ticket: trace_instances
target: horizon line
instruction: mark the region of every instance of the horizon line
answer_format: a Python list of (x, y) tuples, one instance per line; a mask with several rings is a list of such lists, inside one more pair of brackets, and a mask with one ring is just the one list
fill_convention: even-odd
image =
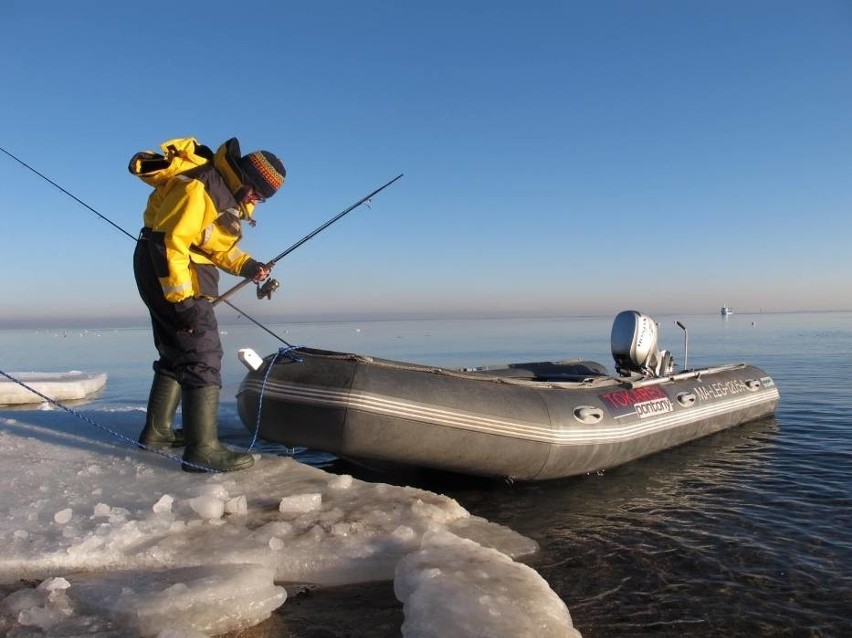
[[(533, 320), (554, 319), (606, 318), (615, 316), (620, 310), (613, 313), (594, 312), (573, 314), (557, 313), (448, 313), (440, 314), (406, 313), (378, 315), (372, 314), (320, 313), (313, 315), (296, 315), (289, 317), (252, 317), (256, 322), (271, 325), (294, 324), (325, 324), (361, 322), (370, 323), (405, 321), (488, 320), (525, 319)], [(110, 317), (66, 317), (61, 319), (40, 317), (0, 318), (0, 329), (5, 330), (31, 329), (36, 330), (91, 329), (150, 329), (147, 318), (139, 317), (114, 316)], [(793, 310), (773, 310), (739, 311), (728, 317), (761, 315), (847, 313), (852, 309), (797, 309)], [(253, 324), (252, 320), (240, 315), (232, 318), (222, 318), (217, 321), (219, 326), (243, 326)], [(719, 315), (719, 310), (709, 312), (676, 312), (642, 313), (651, 316), (702, 316)]]

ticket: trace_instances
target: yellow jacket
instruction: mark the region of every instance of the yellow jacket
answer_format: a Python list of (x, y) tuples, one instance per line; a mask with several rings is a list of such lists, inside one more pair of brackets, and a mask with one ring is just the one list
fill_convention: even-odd
[(236, 247), (242, 236), (241, 220), (251, 220), (253, 205), (239, 205), (233, 195), (242, 185), (234, 163), (239, 157), (239, 148), (236, 139), (229, 140), (214, 153), (193, 138), (180, 138), (162, 143), (163, 155), (148, 151), (134, 155), (129, 166), (130, 172), (154, 187), (143, 215), (150, 252), (166, 299), (174, 303), (190, 297), (203, 296), (214, 297), (218, 295), (218, 273), (213, 266), (237, 276), (252, 256)]

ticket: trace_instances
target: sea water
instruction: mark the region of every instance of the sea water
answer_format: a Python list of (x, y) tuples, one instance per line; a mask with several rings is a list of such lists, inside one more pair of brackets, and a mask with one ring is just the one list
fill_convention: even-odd
[[(455, 497), (470, 512), (508, 526), (538, 541), (542, 550), (529, 561), (567, 605), (584, 637), (753, 635), (852, 636), (852, 313), (799, 313), (657, 317), (661, 343), (682, 366), (688, 337), (688, 367), (746, 361), (762, 368), (775, 379), (782, 396), (776, 415), (604, 472), (557, 481), (515, 485), (434, 474), (360, 477), (388, 482), (411, 483)], [(275, 337), (250, 324), (223, 318), (221, 327), (225, 356), (221, 411), (222, 435), (231, 444), (248, 446), (251, 438), (238, 419), (234, 394), (246, 370), (235, 357), (238, 348), (253, 347), (263, 356), (288, 345), (303, 345), (451, 367), (575, 358), (592, 359), (612, 367), (609, 349), (610, 317), (550, 319), (445, 320), (267, 324)], [(91, 327), (87, 329), (0, 330), (0, 369), (7, 372), (78, 370), (109, 373), (107, 386), (85, 410), (139, 411), (141, 424), (155, 356), (148, 327), (118, 329)], [(296, 457), (331, 470), (354, 471), (326, 454), (300, 450)], [(399, 636), (399, 627), (374, 628), (366, 636)], [(264, 452), (287, 453), (277, 445), (261, 444)], [(68, 428), (90, 427), (69, 415)], [(689, 334), (674, 323), (679, 319)]]

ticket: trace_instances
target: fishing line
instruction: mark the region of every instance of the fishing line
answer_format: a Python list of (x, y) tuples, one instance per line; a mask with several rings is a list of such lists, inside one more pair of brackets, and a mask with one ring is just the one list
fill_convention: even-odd
[(57, 407), (71, 414), (81, 420), (107, 433), (121, 441), (129, 444), (133, 447), (137, 447), (157, 454), (173, 461), (184, 464), (200, 471), (209, 472), (219, 472), (219, 470), (185, 461), (180, 457), (169, 454), (160, 449), (148, 446), (126, 436), (115, 430), (97, 423), (80, 412), (68, 407), (46, 395), (10, 374), (0, 369), (0, 375), (10, 380), (38, 396), (48, 403)]

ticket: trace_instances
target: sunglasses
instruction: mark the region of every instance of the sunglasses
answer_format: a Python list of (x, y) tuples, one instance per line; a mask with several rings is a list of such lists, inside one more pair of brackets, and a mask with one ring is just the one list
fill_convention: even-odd
[(267, 200), (252, 187), (249, 187), (249, 191), (247, 195), (248, 201), (254, 203), (263, 203)]
[(239, 202), (253, 204), (262, 203), (267, 200), (251, 186), (245, 185), (239, 194), (236, 195)]

